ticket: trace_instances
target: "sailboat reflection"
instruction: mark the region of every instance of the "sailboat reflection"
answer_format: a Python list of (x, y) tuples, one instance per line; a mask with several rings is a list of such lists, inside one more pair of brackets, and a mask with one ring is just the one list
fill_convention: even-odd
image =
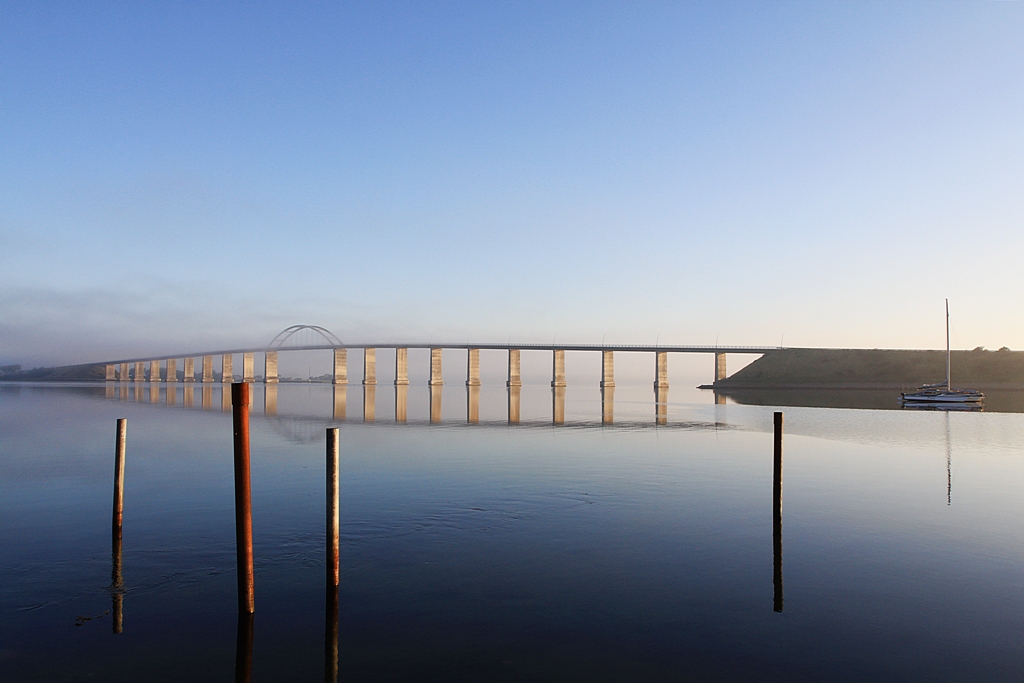
[(948, 412), (945, 416), (946, 448), (947, 482), (947, 506), (951, 506), (951, 445), (950, 418)]
[(783, 612), (783, 582), (782, 551), (782, 474), (783, 470), (782, 449), (783, 441), (782, 437), (783, 413), (777, 411), (774, 415), (774, 457), (773, 480), (773, 572), (774, 600), (773, 611), (778, 612)]

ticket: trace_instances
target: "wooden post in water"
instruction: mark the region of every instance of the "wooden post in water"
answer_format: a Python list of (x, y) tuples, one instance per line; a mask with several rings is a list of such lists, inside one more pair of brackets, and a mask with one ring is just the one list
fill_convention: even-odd
[(114, 488), (112, 512), (112, 570), (111, 575), (112, 583), (111, 588), (113, 623), (112, 629), (114, 634), (120, 634), (123, 629), (123, 592), (122, 559), (122, 534), (124, 471), (126, 448), (126, 418), (118, 418), (116, 424), (115, 453)]
[[(238, 605), (240, 614), (252, 614), (254, 610), (254, 574), (251, 503), (250, 458), (249, 425), (250, 384), (244, 383), (232, 383), (233, 438), (234, 442), (234, 471)], [(241, 639), (241, 629), (242, 621), (240, 617), (239, 626)]]
[(783, 462), (782, 457), (783, 435), (783, 412), (774, 412), (774, 456), (773, 479), (773, 548), (774, 570), (773, 580), (774, 588), (774, 612), (783, 612), (783, 583), (782, 560), (782, 482)]
[(326, 542), (327, 567), (325, 622), (325, 682), (336, 683), (338, 675), (338, 598), (340, 578), (340, 499), (339, 485), (340, 475), (339, 450), (339, 428), (328, 428), (326, 432), (326, 491), (327, 495)]
[(326, 432), (326, 483), (327, 505), (326, 532), (327, 558), (327, 578), (328, 584), (336, 586), (340, 584), (340, 514), (339, 507), (340, 503), (339, 482), (340, 475), (339, 452), (339, 436), (340, 430), (336, 428), (328, 428)]

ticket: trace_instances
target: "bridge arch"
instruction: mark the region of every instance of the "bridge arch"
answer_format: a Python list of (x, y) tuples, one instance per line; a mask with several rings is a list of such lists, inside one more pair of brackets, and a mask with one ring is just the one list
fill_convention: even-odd
[(321, 326), (309, 325), (293, 325), (279, 332), (271, 341), (268, 346), (270, 348), (283, 348), (287, 341), (297, 334), (308, 332), (317, 335), (325, 340), (329, 344), (335, 346), (343, 346), (343, 342), (329, 330)]

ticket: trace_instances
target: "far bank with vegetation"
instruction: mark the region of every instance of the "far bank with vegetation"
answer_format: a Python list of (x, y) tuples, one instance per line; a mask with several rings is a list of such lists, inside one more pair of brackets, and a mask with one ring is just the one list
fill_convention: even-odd
[[(733, 375), (702, 388), (726, 389), (757, 388), (801, 389), (840, 388), (858, 389), (914, 388), (927, 383), (939, 383), (945, 380), (946, 351), (934, 350), (825, 349), (802, 349), (792, 348), (769, 352)], [(1012, 351), (1005, 347), (994, 352), (980, 348), (969, 351), (952, 351), (951, 356), (951, 384), (955, 387), (982, 389), (1024, 389), (1024, 352)]]

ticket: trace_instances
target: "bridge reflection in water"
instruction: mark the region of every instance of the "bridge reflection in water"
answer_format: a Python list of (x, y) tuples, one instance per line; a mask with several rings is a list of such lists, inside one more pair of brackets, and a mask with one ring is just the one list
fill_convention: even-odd
[[(694, 422), (680, 419), (687, 409), (680, 403), (675, 409), (681, 414), (673, 416), (667, 387), (609, 386), (598, 388), (532, 385), (494, 386), (411, 386), (407, 384), (379, 387), (373, 384), (352, 387), (346, 384), (308, 383), (252, 384), (252, 417), (274, 418), (277, 423), (311, 424), (316, 439), (322, 438), (322, 428), (327, 425), (348, 422), (385, 425), (471, 425), (603, 427), (626, 428), (693, 426)], [(230, 385), (154, 384), (142, 390), (133, 382), (76, 387), (81, 391), (97, 392), (110, 400), (135, 402), (168, 408), (231, 413)], [(621, 403), (616, 410), (616, 391)]]

